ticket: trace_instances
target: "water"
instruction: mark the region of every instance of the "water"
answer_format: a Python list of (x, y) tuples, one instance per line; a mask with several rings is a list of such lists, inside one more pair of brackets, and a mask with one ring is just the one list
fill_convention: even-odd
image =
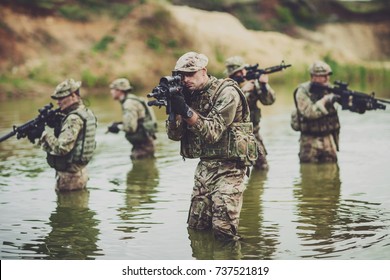
[[(56, 194), (54, 190), (54, 171), (47, 166), (44, 152), (24, 139), (18, 140), (14, 137), (0, 144), (0, 223), (1, 259), (161, 259), (165, 260), (180, 259), (379, 259), (390, 259), (390, 171), (389, 167), (390, 149), (390, 111), (372, 111), (362, 115), (340, 110), (342, 130), (338, 165), (300, 165), (298, 161), (298, 134), (289, 127), (290, 113), (293, 107), (288, 90), (278, 89), (278, 100), (274, 106), (263, 107), (262, 133), (268, 153), (269, 171), (254, 171), (247, 180), (239, 231), (244, 238), (242, 242), (232, 244), (215, 241), (209, 232), (187, 231), (186, 222), (196, 160), (182, 160), (178, 153), (179, 143), (168, 140), (164, 130), (164, 109), (158, 110), (159, 128), (156, 159), (132, 163), (129, 158), (130, 146), (123, 135), (104, 134), (109, 123), (120, 118), (120, 106), (107, 97), (90, 98), (90, 105), (99, 119), (96, 156), (89, 166), (90, 179), (87, 192)], [(0, 104), (0, 135), (6, 134), (14, 124), (19, 125), (36, 116), (38, 109), (50, 100), (11, 100)]]

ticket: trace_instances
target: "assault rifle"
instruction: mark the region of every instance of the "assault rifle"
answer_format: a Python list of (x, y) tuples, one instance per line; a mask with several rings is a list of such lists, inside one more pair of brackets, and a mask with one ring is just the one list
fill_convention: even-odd
[(261, 75), (265, 74), (269, 74), (281, 71), (285, 69), (286, 68), (291, 67), (291, 63), (286, 65), (283, 59), (280, 65), (272, 66), (264, 69), (260, 69), (258, 68), (259, 64), (258, 63), (253, 65), (247, 66), (245, 68), (247, 71), (246, 75), (243, 78), (242, 76), (234, 77), (233, 78), (237, 83), (241, 83), (245, 81), (246, 80), (253, 80), (258, 79)]
[(60, 111), (60, 107), (54, 110), (52, 110), (53, 104), (51, 103), (46, 105), (42, 108), (38, 110), (39, 114), (36, 118), (25, 123), (17, 127), (18, 126), (13, 126), (13, 130), (0, 138), (0, 142), (2, 142), (15, 135), (16, 135), (17, 139), (23, 138), (28, 136), (29, 131), (40, 126), (40, 125), (44, 125), (49, 122), (51, 124), (54, 122), (57, 115)]
[(343, 110), (348, 110), (362, 114), (367, 110), (375, 110), (380, 109), (385, 110), (387, 106), (381, 103), (386, 103), (390, 104), (389, 100), (375, 98), (375, 93), (372, 91), (371, 95), (360, 92), (355, 91), (348, 89), (348, 83), (340, 81), (335, 81), (333, 86), (328, 86), (316, 83), (311, 83), (310, 91), (315, 92), (321, 92), (326, 91), (331, 92), (335, 94), (341, 98), (337, 102), (341, 104)]
[(160, 79), (159, 85), (154, 88), (151, 93), (147, 94), (147, 97), (157, 99), (152, 101), (148, 101), (148, 106), (158, 106), (160, 109), (162, 105), (166, 107), (166, 114), (169, 115), (169, 120), (173, 122), (175, 115), (172, 110), (171, 103), (171, 97), (173, 94), (177, 94), (182, 91), (182, 87), (181, 83), (182, 77), (174, 74), (173, 76), (165, 76)]

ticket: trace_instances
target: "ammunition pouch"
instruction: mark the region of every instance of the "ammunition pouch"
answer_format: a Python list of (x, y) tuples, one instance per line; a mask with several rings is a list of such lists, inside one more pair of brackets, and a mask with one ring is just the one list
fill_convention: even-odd
[(48, 153), (46, 159), (49, 166), (57, 171), (66, 171), (70, 168), (72, 161), (72, 157), (71, 153), (65, 156), (60, 156), (52, 155)]
[(254, 135), (253, 134), (253, 124), (249, 122), (244, 123), (233, 123), (223, 135), (219, 141), (212, 144), (204, 142), (199, 136), (192, 133), (186, 133), (182, 140), (181, 151), (181, 156), (189, 158), (216, 159), (237, 160), (248, 166), (254, 164), (254, 163), (258, 157), (258, 146)]

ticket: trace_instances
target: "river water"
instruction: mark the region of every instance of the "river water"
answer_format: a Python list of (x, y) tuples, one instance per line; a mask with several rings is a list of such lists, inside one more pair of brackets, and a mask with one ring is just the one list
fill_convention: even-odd
[[(98, 145), (94, 159), (89, 165), (90, 180), (87, 191), (59, 194), (54, 191), (54, 171), (46, 164), (44, 152), (24, 139), (11, 138), (0, 144), (0, 223), (1, 259), (94, 259), (115, 260), (136, 259), (140, 260), (243, 259), (344, 259), (390, 259), (390, 105), (386, 110), (370, 111), (363, 115), (339, 110), (342, 127), (338, 164), (312, 165), (300, 165), (298, 159), (299, 135), (290, 128), (290, 113), (293, 107), (291, 92), (282, 88), (277, 90), (277, 102), (272, 106), (264, 107), (261, 132), (268, 152), (269, 171), (252, 172), (247, 180), (239, 231), (244, 239), (234, 244), (215, 241), (209, 232), (187, 231), (186, 222), (194, 171), (198, 160), (183, 160), (178, 153), (179, 144), (168, 139), (165, 133), (163, 109), (157, 110), (159, 128), (156, 159), (132, 163), (129, 157), (130, 145), (122, 135), (105, 134), (107, 125), (112, 121), (120, 119), (120, 105), (107, 97), (89, 97), (89, 106), (97, 115), (99, 123), (97, 137)], [(19, 125), (35, 117), (38, 109), (51, 100), (11, 100), (0, 104), (0, 135), (5, 135), (14, 125)]]

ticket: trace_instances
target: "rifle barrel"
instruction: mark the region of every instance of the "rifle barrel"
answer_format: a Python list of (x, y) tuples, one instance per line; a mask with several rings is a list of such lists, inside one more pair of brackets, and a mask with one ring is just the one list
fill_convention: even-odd
[(375, 98), (379, 101), (385, 103), (390, 104), (390, 100)]
[(14, 129), (14, 131), (12, 131), (5, 135), (0, 138), (0, 142), (2, 142), (15, 135), (17, 133)]

